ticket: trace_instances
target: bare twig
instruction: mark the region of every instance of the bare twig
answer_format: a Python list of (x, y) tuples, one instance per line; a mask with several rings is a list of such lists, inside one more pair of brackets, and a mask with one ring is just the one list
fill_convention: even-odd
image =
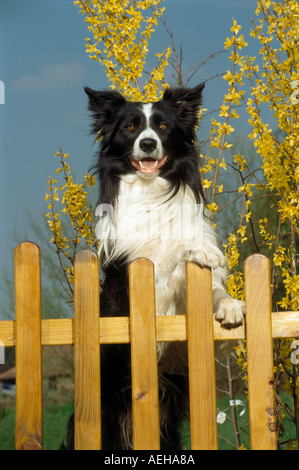
[[(240, 442), (239, 433), (236, 414), (236, 407), (235, 405), (231, 406), (232, 420), (233, 428), (235, 439), (236, 447), (239, 448), (240, 446)], [(231, 358), (229, 356), (227, 359), (227, 368), (228, 382), (229, 392), (230, 402), (234, 401), (233, 378), (232, 380)]]

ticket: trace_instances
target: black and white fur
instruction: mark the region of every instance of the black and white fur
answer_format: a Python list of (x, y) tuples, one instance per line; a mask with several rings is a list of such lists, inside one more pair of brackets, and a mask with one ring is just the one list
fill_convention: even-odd
[[(156, 315), (171, 315), (186, 314), (186, 289), (185, 272), (186, 262), (191, 261), (212, 268), (214, 313), (217, 319), (226, 325), (233, 326), (244, 321), (245, 303), (232, 299), (225, 291), (226, 277), (225, 258), (217, 245), (216, 237), (209, 220), (200, 209), (205, 203), (201, 182), (195, 132), (204, 83), (194, 88), (168, 88), (160, 101), (152, 103), (129, 102), (116, 91), (95, 91), (85, 87), (89, 100), (89, 108), (93, 116), (93, 132), (102, 138), (96, 169), (100, 183), (99, 205), (96, 212), (100, 219), (95, 232), (100, 244), (98, 254), (105, 257), (105, 279), (102, 286), (101, 300), (101, 316), (129, 316), (128, 279), (128, 264), (138, 257), (145, 257), (154, 261), (156, 282)], [(130, 345), (105, 345), (101, 347), (102, 421), (102, 449), (132, 449), (131, 381), (130, 374)], [(181, 449), (180, 427), (188, 415), (188, 396), (187, 351), (185, 343), (158, 344), (158, 355), (161, 449)], [(67, 448), (73, 448), (73, 417), (68, 426)], [(191, 210), (186, 220), (181, 217), (186, 206)]]

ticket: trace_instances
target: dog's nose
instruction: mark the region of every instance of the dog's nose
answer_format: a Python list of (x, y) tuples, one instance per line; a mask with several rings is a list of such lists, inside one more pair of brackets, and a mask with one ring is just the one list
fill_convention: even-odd
[(141, 150), (148, 154), (152, 152), (156, 149), (157, 145), (157, 143), (155, 139), (151, 138), (145, 138), (141, 140), (139, 145), (140, 145)]

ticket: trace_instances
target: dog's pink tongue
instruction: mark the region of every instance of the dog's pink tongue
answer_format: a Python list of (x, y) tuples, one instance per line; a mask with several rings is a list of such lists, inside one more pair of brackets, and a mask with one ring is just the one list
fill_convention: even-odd
[(152, 159), (147, 159), (149, 160), (144, 159), (140, 162), (142, 162), (142, 166), (149, 169), (154, 167), (156, 162), (156, 160)]

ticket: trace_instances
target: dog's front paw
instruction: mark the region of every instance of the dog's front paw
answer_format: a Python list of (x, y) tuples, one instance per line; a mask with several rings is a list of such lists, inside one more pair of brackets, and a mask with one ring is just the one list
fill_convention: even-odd
[(226, 267), (226, 258), (218, 248), (214, 247), (214, 250), (198, 250), (200, 251), (192, 250), (185, 250), (182, 254), (182, 260), (187, 262), (192, 261), (202, 266), (206, 266), (215, 269), (219, 267)]
[(213, 269), (220, 267), (224, 268), (225, 267), (227, 262), (225, 257), (219, 249), (217, 252), (208, 252), (204, 254), (205, 258), (205, 263), (204, 261), (203, 266), (207, 266), (212, 268)]
[(221, 324), (228, 327), (233, 327), (238, 325), (244, 322), (244, 316), (246, 313), (246, 309), (245, 302), (230, 298), (222, 299), (220, 303), (217, 311), (215, 317), (217, 320), (221, 321)]

